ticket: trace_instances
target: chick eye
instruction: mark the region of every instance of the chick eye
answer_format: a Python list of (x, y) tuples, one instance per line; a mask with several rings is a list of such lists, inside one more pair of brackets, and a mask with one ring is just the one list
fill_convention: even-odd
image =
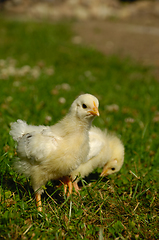
[(83, 109), (84, 108), (86, 108), (88, 107), (84, 104), (82, 104)]
[(116, 170), (114, 169), (116, 168), (111, 168), (112, 171)]

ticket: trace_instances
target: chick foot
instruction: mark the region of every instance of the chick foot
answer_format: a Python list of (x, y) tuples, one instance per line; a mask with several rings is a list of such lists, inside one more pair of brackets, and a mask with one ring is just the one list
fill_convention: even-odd
[[(72, 190), (73, 186), (72, 188), (72, 182), (70, 178), (71, 177), (66, 176), (60, 179), (62, 185), (63, 183), (64, 187), (64, 193), (66, 194), (67, 192), (67, 197), (68, 197), (72, 194)], [(68, 194), (67, 191), (67, 186), (68, 188)]]

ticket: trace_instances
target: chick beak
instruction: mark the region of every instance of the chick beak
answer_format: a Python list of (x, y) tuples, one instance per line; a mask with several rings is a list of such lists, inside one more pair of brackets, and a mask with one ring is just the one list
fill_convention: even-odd
[(103, 169), (102, 173), (99, 175), (102, 177), (104, 177), (108, 175), (107, 172), (108, 170), (107, 169)]
[(94, 107), (92, 108), (93, 109), (88, 112), (92, 114), (92, 115), (99, 116), (100, 115), (98, 109), (98, 108), (95, 103), (96, 102), (92, 102), (94, 103)]

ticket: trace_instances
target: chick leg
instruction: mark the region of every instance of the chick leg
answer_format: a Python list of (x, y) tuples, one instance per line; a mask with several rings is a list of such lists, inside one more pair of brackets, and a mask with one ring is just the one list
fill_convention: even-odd
[(37, 210), (40, 212), (42, 212), (42, 205), (41, 198), (41, 194), (37, 193), (35, 193), (35, 195)]
[(69, 177), (68, 183), (66, 184), (68, 184), (68, 188), (69, 190), (67, 195), (68, 197), (71, 193), (72, 195), (72, 187), (73, 189), (72, 184), (72, 182)]

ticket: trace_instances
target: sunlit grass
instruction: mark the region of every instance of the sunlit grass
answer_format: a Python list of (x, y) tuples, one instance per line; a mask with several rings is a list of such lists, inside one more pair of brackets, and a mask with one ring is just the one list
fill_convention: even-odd
[[(159, 122), (159, 103), (158, 98), (159, 84), (152, 76), (148, 68), (139, 65), (128, 59), (122, 60), (117, 56), (107, 57), (93, 49), (84, 46), (73, 44), (72, 39), (71, 24), (58, 23), (54, 24), (8, 21), (1, 19), (0, 24), (0, 122), (1, 141), (0, 154), (0, 179), (1, 183), (0, 190), (0, 238), (5, 239), (100, 239), (122, 239), (159, 239), (158, 226), (158, 209), (159, 147), (159, 136), (158, 132)], [(18, 175), (14, 170), (12, 164), (16, 158), (15, 143), (9, 135), (10, 123), (20, 118), (31, 124), (45, 124), (50, 125), (55, 123), (65, 115), (76, 96), (87, 92), (96, 95), (100, 102), (100, 117), (95, 119), (94, 124), (102, 129), (107, 128), (117, 134), (123, 142), (125, 147), (125, 162), (120, 172), (105, 179), (99, 178), (100, 169), (98, 169), (87, 178), (79, 195), (74, 193), (68, 200), (63, 194), (63, 187), (57, 188), (58, 182), (49, 182), (42, 200), (43, 202), (44, 212), (39, 214), (36, 210), (33, 191), (29, 181), (22, 175)]]

